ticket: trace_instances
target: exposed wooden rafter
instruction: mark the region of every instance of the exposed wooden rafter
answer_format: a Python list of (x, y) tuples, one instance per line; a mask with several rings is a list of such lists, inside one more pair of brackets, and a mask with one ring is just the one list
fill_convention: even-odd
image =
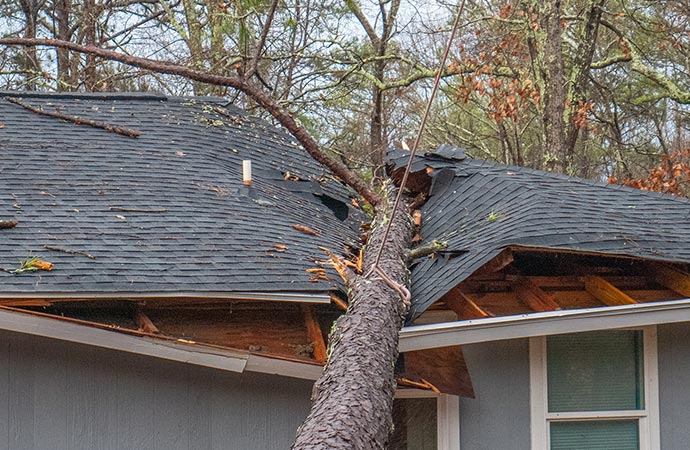
[(332, 303), (344, 311), (348, 311), (348, 305), (343, 299), (339, 297), (336, 293), (331, 292), (329, 293)]
[(460, 320), (478, 319), (480, 318), (495, 317), (492, 313), (482, 308), (467, 295), (456, 288), (449, 295), (445, 296), (444, 300), (449, 307), (457, 314)]
[(598, 276), (587, 276), (585, 279), (585, 288), (588, 293), (606, 305), (610, 306), (627, 305), (639, 303), (637, 301), (604, 279)]
[(318, 322), (314, 308), (310, 305), (300, 305), (304, 316), (308, 338), (314, 344), (313, 355), (315, 360), (322, 363), (325, 363), (327, 358), (327, 351), (321, 328)]
[(537, 312), (560, 310), (561, 306), (557, 302), (552, 296), (543, 290), (529, 279), (525, 277), (519, 277), (513, 284), (513, 290), (518, 298), (530, 308)]
[(495, 257), (479, 269), (476, 273), (479, 274), (488, 274), (497, 272), (503, 269), (509, 265), (514, 262), (514, 256), (513, 251), (509, 248), (507, 248), (502, 251)]
[(660, 284), (686, 297), (690, 297), (690, 274), (669, 266), (658, 264), (653, 267), (655, 280)]

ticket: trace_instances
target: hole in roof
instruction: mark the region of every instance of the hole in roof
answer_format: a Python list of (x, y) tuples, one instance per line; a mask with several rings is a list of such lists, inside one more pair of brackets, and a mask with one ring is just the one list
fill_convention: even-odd
[(336, 199), (327, 195), (316, 195), (325, 206), (331, 210), (334, 214), (340, 221), (346, 221), (349, 215), (349, 208), (346, 203)]

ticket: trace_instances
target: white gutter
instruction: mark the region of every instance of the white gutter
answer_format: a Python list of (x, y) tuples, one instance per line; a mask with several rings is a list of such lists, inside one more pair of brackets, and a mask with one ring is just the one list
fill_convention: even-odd
[(0, 309), (0, 330), (60, 340), (131, 353), (239, 373), (246, 371), (259, 372), (312, 380), (317, 379), (323, 368), (319, 365), (266, 357), (228, 349), (206, 347), (190, 342), (159, 339), (151, 337), (130, 335), (112, 330), (97, 328), (84, 324), (70, 322), (65, 320), (10, 310)]
[(583, 309), (553, 311), (512, 316), (490, 318), (405, 327), (401, 330), (399, 348), (401, 352), (484, 342), (568, 333), (601, 330), (690, 321), (690, 299)]

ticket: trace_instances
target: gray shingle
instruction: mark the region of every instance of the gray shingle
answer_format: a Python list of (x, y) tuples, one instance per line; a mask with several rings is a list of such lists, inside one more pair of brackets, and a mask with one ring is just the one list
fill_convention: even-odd
[[(53, 293), (157, 291), (170, 292), (296, 291), (317, 292), (333, 288), (334, 282), (310, 282), (306, 270), (326, 258), (319, 245), (340, 252), (345, 244), (357, 239), (360, 215), (349, 207), (348, 191), (334, 179), (324, 178), (324, 170), (296, 145), (293, 138), (274, 126), (252, 117), (218, 98), (169, 98), (157, 95), (103, 94), (14, 94), (30, 105), (141, 131), (141, 137), (133, 138), (36, 114), (0, 99), (0, 189), (0, 219), (17, 219), (18, 227), (0, 232), (0, 267), (14, 267), (28, 255), (39, 255), (55, 264), (54, 271), (14, 276), (0, 272), (0, 284), (4, 296), (25, 293)], [(254, 197), (242, 185), (242, 159), (252, 159), (254, 171)], [(313, 191), (330, 196), (349, 214), (346, 221), (340, 221)], [(96, 259), (46, 250), (44, 244), (92, 253)], [(310, 236), (292, 228), (297, 223), (320, 231), (319, 236)], [(284, 181), (285, 171), (308, 181)], [(288, 245), (288, 250), (280, 254), (274, 245)], [(128, 210), (165, 210), (161, 212), (141, 212)]]
[[(417, 158), (416, 168), (432, 167), (436, 169), (451, 168), (456, 175), (443, 186), (438, 186), (422, 209), (423, 219), (422, 235), (426, 241), (436, 240), (448, 242), (448, 252), (467, 251), (452, 257), (420, 260), (412, 270), (412, 319), (508, 246), (519, 246), (592, 252), (631, 256), (671, 262), (690, 262), (690, 202), (686, 199), (528, 169), (469, 159), (446, 159), (428, 154)], [(391, 161), (398, 164), (405, 160), (397, 151)]]

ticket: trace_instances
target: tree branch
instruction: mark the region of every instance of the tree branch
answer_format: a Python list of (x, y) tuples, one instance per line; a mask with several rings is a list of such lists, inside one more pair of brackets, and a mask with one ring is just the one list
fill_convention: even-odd
[(242, 92), (262, 107), (294, 136), (312, 158), (332, 171), (334, 175), (350, 186), (375, 207), (381, 204), (381, 198), (365, 181), (352, 171), (343, 163), (330, 157), (323, 152), (318, 144), (310, 135), (288, 112), (283, 109), (276, 99), (265, 93), (260, 87), (243, 77), (230, 77), (202, 71), (167, 61), (162, 61), (128, 55), (97, 47), (80, 45), (67, 41), (52, 39), (6, 38), (0, 40), (0, 45), (43, 46), (62, 48), (111, 60), (142, 69), (184, 77), (191, 80), (216, 85), (230, 87)]
[(278, 0), (272, 0), (268, 13), (267, 18), (261, 33), (260, 39), (257, 45), (254, 57), (252, 62), (247, 73), (247, 77), (250, 78), (257, 70), (258, 64), (261, 57), (272, 22), (274, 17), (278, 2)]
[(447, 242), (440, 242), (435, 240), (429, 243), (421, 245), (413, 249), (409, 250), (407, 256), (407, 260), (411, 262), (417, 259), (431, 255), (447, 247)]
[(379, 42), (379, 38), (375, 30), (362, 11), (357, 0), (346, 0), (346, 5), (355, 16), (362, 26), (367, 34), (371, 42), (374, 47), (378, 47)]

